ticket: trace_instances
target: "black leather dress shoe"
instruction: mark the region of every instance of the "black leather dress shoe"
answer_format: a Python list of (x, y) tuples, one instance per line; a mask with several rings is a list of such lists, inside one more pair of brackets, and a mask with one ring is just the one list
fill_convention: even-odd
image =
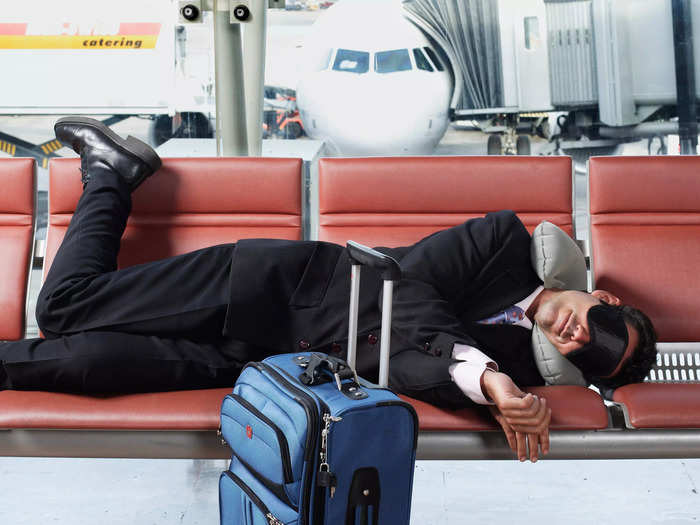
[(83, 174), (83, 183), (87, 184), (95, 170), (95, 162), (104, 167), (105, 164), (113, 169), (127, 182), (132, 191), (146, 179), (161, 167), (162, 161), (154, 150), (147, 144), (131, 136), (124, 139), (115, 133), (100, 121), (84, 117), (65, 117), (60, 119), (55, 123), (54, 128), (57, 139), (62, 143), (69, 146), (81, 156), (81, 170)]

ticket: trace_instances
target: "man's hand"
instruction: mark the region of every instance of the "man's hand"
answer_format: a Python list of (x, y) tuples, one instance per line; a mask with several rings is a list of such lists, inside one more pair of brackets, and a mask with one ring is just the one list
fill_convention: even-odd
[(496, 406), (491, 408), (491, 412), (504, 430), (510, 447), (517, 454), (520, 461), (526, 461), (529, 447), (529, 459), (534, 463), (538, 457), (538, 448), (544, 456), (549, 450), (549, 425), (551, 417), (551, 411), (546, 404), (546, 400), (520, 390), (507, 375), (502, 373), (486, 370), (482, 378), (485, 394), (495, 402)]

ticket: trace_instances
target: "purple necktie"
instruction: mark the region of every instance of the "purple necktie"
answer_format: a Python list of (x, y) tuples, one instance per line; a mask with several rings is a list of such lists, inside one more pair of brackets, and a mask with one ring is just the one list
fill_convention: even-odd
[(525, 315), (524, 311), (519, 307), (514, 305), (494, 315), (482, 320), (478, 321), (478, 323), (485, 324), (514, 324), (524, 319)]

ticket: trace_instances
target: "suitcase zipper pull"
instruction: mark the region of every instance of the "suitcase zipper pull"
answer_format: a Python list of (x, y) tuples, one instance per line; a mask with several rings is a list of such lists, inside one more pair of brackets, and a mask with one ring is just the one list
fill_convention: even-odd
[(228, 444), (224, 438), (223, 437), (221, 426), (219, 426), (219, 427), (217, 430), (217, 436), (220, 440), (221, 444), (224, 446), (228, 446)]
[(327, 461), (328, 455), (328, 436), (330, 429), (332, 423), (341, 421), (342, 417), (336, 417), (326, 413), (323, 415), (324, 427), (321, 433), (321, 443), (319, 455), (319, 471), (317, 477), (317, 484), (322, 487), (328, 487), (330, 490), (330, 498), (333, 498), (335, 493), (337, 482), (336, 476), (331, 472)]
[(333, 473), (329, 471), (329, 466), (327, 463), (323, 463), (320, 465), (320, 469), (317, 475), (317, 485), (321, 487), (329, 488), (330, 498), (333, 498), (336, 488), (337, 482), (337, 478)]
[(284, 525), (283, 522), (282, 522), (273, 515), (271, 513), (267, 513), (265, 517), (266, 517), (268, 521), (268, 525)]

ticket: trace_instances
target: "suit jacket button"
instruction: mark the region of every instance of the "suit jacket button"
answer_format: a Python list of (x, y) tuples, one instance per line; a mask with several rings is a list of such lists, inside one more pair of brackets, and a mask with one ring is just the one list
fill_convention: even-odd
[(341, 345), (337, 343), (333, 343), (331, 346), (331, 352), (336, 354), (340, 353), (342, 349)]
[(427, 352), (430, 350), (431, 344), (430, 342), (425, 342), (423, 346), (423, 350)]
[(367, 339), (369, 344), (371, 345), (375, 345), (378, 341), (378, 337), (374, 334), (369, 334)]
[(303, 350), (305, 350), (309, 349), (311, 345), (308, 341), (304, 340), (300, 340), (298, 344), (299, 348)]

